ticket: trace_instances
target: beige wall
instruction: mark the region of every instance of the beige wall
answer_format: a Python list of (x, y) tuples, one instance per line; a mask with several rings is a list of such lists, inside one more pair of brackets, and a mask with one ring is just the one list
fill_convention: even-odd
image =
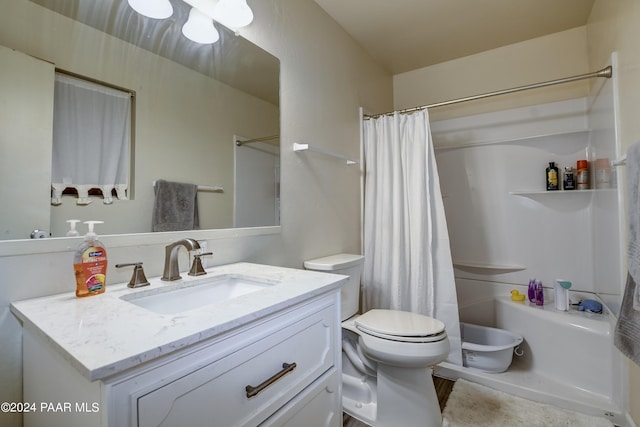
[[(640, 25), (640, 3), (636, 0), (596, 0), (587, 27), (587, 32), (590, 63), (592, 67), (605, 62), (612, 51), (618, 52), (618, 62), (620, 119), (618, 124), (623, 153), (633, 143), (640, 140), (640, 96)], [(636, 425), (640, 425), (640, 406), (636, 403), (640, 402), (640, 367), (629, 361), (629, 398), (631, 415)]]
[[(579, 27), (574, 29), (534, 39), (412, 71), (400, 74), (394, 76), (394, 108), (399, 109), (423, 105), (525, 85), (586, 73), (590, 71), (587, 52), (586, 27)], [(430, 110), (430, 116), (433, 121), (548, 102), (559, 101), (588, 95), (589, 85), (586, 81), (568, 84), (470, 102)]]
[[(0, 181), (7, 183), (11, 181), (19, 181), (20, 185), (1, 185), (0, 190), (0, 200), (5, 201), (0, 206), (0, 239), (14, 239), (28, 237), (32, 229), (48, 230), (50, 222), (50, 191), (52, 160), (53, 109), (54, 69), (53, 65), (0, 45), (0, 92), (2, 99), (0, 105)], [(31, 170), (30, 174), (24, 175), (23, 170)]]
[(279, 251), (288, 256), (291, 265), (300, 266), (300, 261), (311, 257), (329, 254), (338, 249), (360, 253), (360, 173), (357, 167), (346, 166), (343, 161), (310, 152), (295, 153), (291, 151), (293, 142), (313, 144), (355, 158), (359, 158), (359, 132), (358, 105), (370, 110), (392, 108), (392, 92), (391, 77), (373, 63), (369, 56), (327, 15), (312, 1), (283, 0), (266, 2), (256, 1), (252, 3), (255, 15), (264, 18), (259, 26), (247, 27), (246, 36), (281, 59), (282, 163), (282, 193), (283, 203), (281, 217), (283, 223), (282, 248), (273, 248), (269, 255), (275, 260)]
[[(359, 131), (358, 108), (362, 106), (373, 111), (392, 109), (392, 78), (381, 68), (311, 0), (250, 0), (256, 20), (241, 34), (281, 59), (282, 226), (277, 234), (248, 235), (241, 230), (213, 232), (207, 246), (215, 252), (210, 264), (221, 264), (244, 260), (298, 268), (302, 268), (302, 260), (343, 251), (359, 253), (360, 248), (360, 173), (357, 167), (349, 167), (343, 162), (314, 153), (294, 153), (291, 148), (294, 142), (313, 144), (354, 157), (359, 157)], [(21, 401), (21, 381), (20, 326), (7, 308), (12, 301), (74, 290), (72, 255), (76, 243), (63, 240), (56, 251), (42, 251), (36, 241), (17, 244), (0, 242), (0, 340), (0, 401)], [(181, 232), (133, 239), (128, 236), (102, 238), (109, 251), (108, 283), (128, 281), (129, 271), (118, 271), (112, 266), (121, 262), (142, 261), (148, 277), (158, 276), (162, 271), (165, 244), (184, 236)], [(0, 423), (4, 426), (20, 425), (20, 418), (0, 413)]]

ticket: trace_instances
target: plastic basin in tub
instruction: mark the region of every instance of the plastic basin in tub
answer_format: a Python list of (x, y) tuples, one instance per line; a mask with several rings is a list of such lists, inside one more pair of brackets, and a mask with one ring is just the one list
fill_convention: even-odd
[(505, 330), (460, 322), (463, 359), (464, 366), (491, 373), (497, 373), (506, 371), (511, 364), (513, 355), (514, 348), (521, 344), (523, 340), (522, 336), (517, 335)]

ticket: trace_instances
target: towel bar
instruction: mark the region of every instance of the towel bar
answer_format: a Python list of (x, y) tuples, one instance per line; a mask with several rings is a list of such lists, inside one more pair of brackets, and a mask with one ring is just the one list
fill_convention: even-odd
[[(197, 190), (200, 191), (219, 192), (224, 192), (224, 191), (223, 187), (219, 186), (213, 186), (197, 185)], [(156, 181), (152, 182), (153, 187), (155, 187)]]

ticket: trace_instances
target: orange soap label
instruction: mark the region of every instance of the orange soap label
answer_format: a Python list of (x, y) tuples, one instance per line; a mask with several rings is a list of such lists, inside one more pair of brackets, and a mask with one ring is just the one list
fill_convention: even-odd
[(105, 287), (107, 264), (107, 258), (105, 249), (101, 247), (90, 247), (83, 252), (81, 262), (74, 265), (77, 286), (76, 293), (77, 296), (85, 296), (104, 292)]

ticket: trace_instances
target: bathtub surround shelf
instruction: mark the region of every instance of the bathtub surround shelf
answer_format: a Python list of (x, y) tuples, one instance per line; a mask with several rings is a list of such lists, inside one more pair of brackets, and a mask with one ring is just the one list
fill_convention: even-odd
[[(24, 400), (32, 402), (88, 402), (99, 407), (99, 412), (25, 413), (25, 425), (36, 426), (60, 425), (114, 427), (172, 425), (206, 425), (213, 419), (225, 426), (303, 424), (340, 426), (341, 416), (338, 359), (340, 355), (339, 292), (345, 276), (245, 263), (240, 263), (206, 269), (211, 277), (228, 275), (258, 277), (275, 284), (251, 293), (207, 304), (199, 308), (172, 314), (161, 314), (133, 304), (121, 297), (156, 289), (171, 288), (197, 280), (190, 277), (168, 283), (154, 277), (144, 291), (128, 288), (125, 283), (110, 286), (104, 294), (88, 299), (78, 299), (71, 293), (13, 303), (10, 310), (23, 322)], [(255, 386), (276, 375), (284, 364), (296, 363), (296, 369), (283, 375), (256, 396), (246, 397), (245, 386)]]
[(601, 189), (571, 190), (556, 190), (552, 191), (542, 190), (526, 190), (510, 191), (509, 193), (510, 195), (526, 197), (535, 197), (545, 195), (552, 196), (556, 196), (561, 195), (566, 196), (569, 194), (584, 194), (582, 195), (592, 194), (596, 192), (616, 192), (618, 188), (610, 188), (606, 189)]
[(359, 163), (359, 161), (336, 152), (332, 151), (319, 147), (308, 144), (294, 143), (293, 146), (293, 151), (297, 152), (304, 151), (310, 151), (324, 154), (330, 156), (345, 160), (347, 165), (354, 165)]
[(581, 137), (588, 134), (588, 130), (579, 129), (577, 130), (551, 134), (542, 134), (516, 138), (508, 138), (492, 140), (468, 142), (458, 142), (447, 145), (444, 144), (434, 147), (434, 150), (457, 149), (493, 145), (512, 145), (535, 146), (543, 146), (551, 144), (550, 140), (566, 139), (570, 140), (577, 137)]
[[(582, 325), (595, 331), (602, 334), (606, 334), (609, 320), (607, 312), (597, 313), (586, 311), (581, 311), (577, 310), (577, 305), (571, 305), (568, 311), (557, 309), (555, 306), (555, 301), (551, 298), (547, 298), (543, 306), (539, 306), (532, 302), (525, 301), (523, 302), (518, 302), (514, 301), (513, 303), (521, 304), (533, 310), (541, 310), (559, 316), (566, 316), (563, 318), (559, 318), (561, 322), (567, 321)], [(546, 289), (551, 293), (552, 289)]]
[(491, 274), (495, 272), (499, 273), (501, 272), (505, 273), (525, 270), (528, 268), (522, 265), (510, 264), (490, 264), (478, 262), (467, 261), (457, 260), (453, 260), (453, 266), (457, 268), (463, 269), (476, 270), (486, 270), (487, 274)]

